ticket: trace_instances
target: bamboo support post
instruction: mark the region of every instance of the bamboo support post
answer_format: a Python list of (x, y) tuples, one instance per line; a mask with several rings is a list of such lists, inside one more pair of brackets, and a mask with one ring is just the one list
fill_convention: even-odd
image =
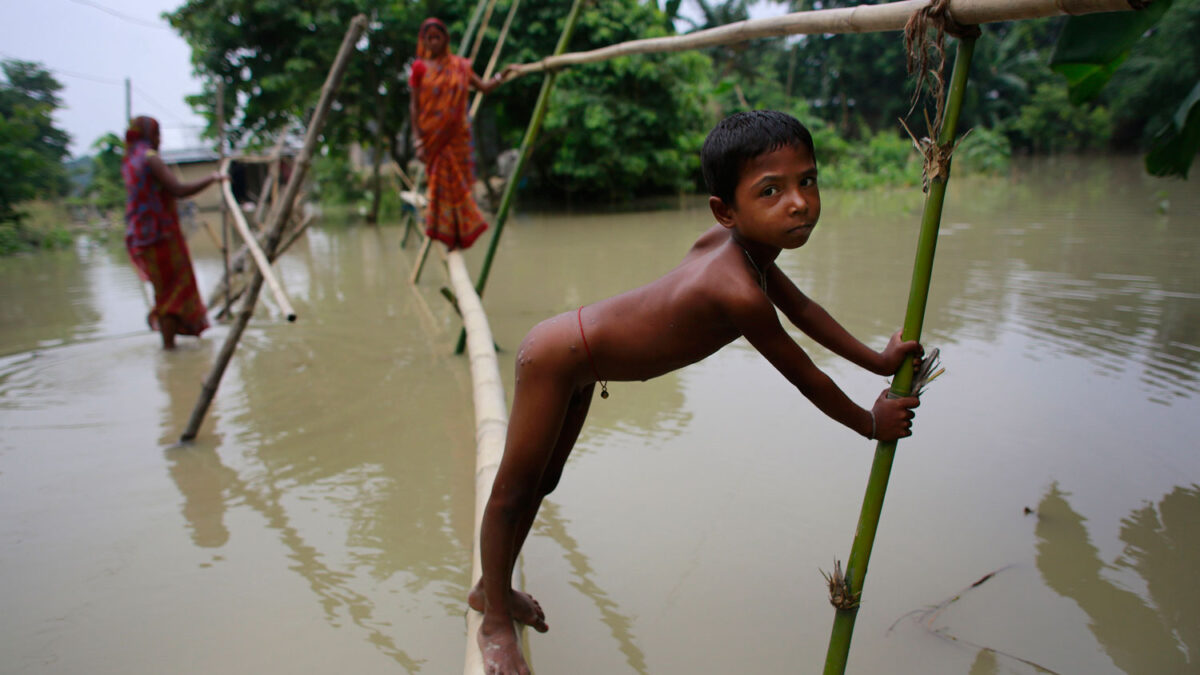
[(478, 0), (467, 27), (460, 39), (460, 43), (456, 52), (459, 56), (463, 55), (471, 41), (474, 32), (480, 21), (484, 6), (487, 0)]
[[(542, 85), (531, 120), (526, 132), (517, 161), (507, 181), (500, 205), (496, 212), (494, 229), (475, 288), (478, 295), (482, 296), (495, 254), (511, 207), (522, 170), (531, 153), (547, 111), (551, 94), (556, 78), (556, 71), (549, 71), (544, 77)], [(555, 55), (564, 53), (582, 9), (583, 0), (575, 0), (565, 20), (563, 29), (555, 50)], [(466, 344), (466, 332), (465, 327), (460, 333), (455, 349), (456, 354), (462, 354)]]
[(197, 219), (202, 227), (207, 233), (209, 235), (210, 239), (218, 249), (224, 250), (224, 243), (221, 236), (218, 235), (212, 228), (208, 221), (202, 218), (197, 218)]
[[(468, 334), (470, 372), (472, 376), (476, 431), (475, 509), (471, 582), (480, 579), (482, 574), (479, 531), (484, 511), (503, 453), (508, 421), (504, 387), (501, 379), (492, 336), (485, 312), (472, 284), (461, 251), (455, 250), (448, 254), (449, 274)], [(476, 637), (482, 621), (482, 614), (469, 608), (467, 614), (467, 633), (464, 675), (483, 675), (484, 669)], [(517, 636), (520, 640), (524, 634), (518, 624)]]
[[(289, 322), (293, 322), (297, 319), (295, 311), (283, 290), (271, 267), (271, 263), (267, 256), (259, 246), (254, 234), (250, 229), (233, 194), (232, 189), (228, 181), (223, 181), (221, 190), (226, 204), (233, 217), (234, 223), (256, 264), (259, 272), (263, 276), (275, 299)], [(228, 159), (221, 169), (222, 173), (226, 172), (228, 168)]]
[[(507, 35), (520, 4), (520, 0), (513, 0), (505, 20), (482, 78), (486, 80), (493, 74)], [(477, 91), (468, 114), (468, 119), (474, 119), (483, 99), (483, 91)]]
[(419, 251), (412, 275), (410, 277), (410, 284), (415, 285), (418, 281), (425, 263), (433, 241), (432, 237), (426, 236)]
[[(223, 77), (217, 80), (216, 119), (217, 127), (219, 160), (223, 166), (226, 159), (226, 136), (224, 111), (225, 85)], [(231, 273), (228, 242), (229, 236), (229, 214), (223, 206), (221, 221), (221, 248), (226, 280), (230, 278)], [(229, 281), (226, 281), (226, 305), (230, 304), (231, 300), (228, 295)]]
[[(905, 0), (882, 4), (796, 12), (782, 16), (741, 21), (684, 35), (634, 40), (589, 51), (551, 56), (536, 62), (518, 65), (515, 70), (519, 75), (602, 61), (627, 55), (673, 52), (739, 43), (755, 39), (804, 34), (834, 34), (880, 32), (902, 30), (912, 13), (929, 5), (929, 0)], [(973, 25), (1003, 21), (1131, 10), (1141, 0), (950, 0), (949, 11), (958, 24)]]
[[(265, 250), (270, 254), (274, 253), (287, 223), (293, 203), (304, 179), (323, 126), (355, 45), (367, 27), (366, 15), (359, 14), (352, 20), (321, 91), (319, 100), (306, 133), (305, 141), (281, 200), (275, 204), (269, 217)], [(216, 362), (203, 384), (200, 397), (192, 413), (187, 426), (181, 437), (182, 442), (193, 440), (217, 390), (224, 372), (242, 334), (252, 315), (264, 278), (261, 273), (256, 273), (249, 287), (240, 312), (230, 329)]]
[[(854, 624), (878, 524), (897, 444), (897, 441), (880, 441), (877, 446), (845, 574), (849, 597), (855, 600), (851, 608), (837, 608), (824, 669), (824, 675), (837, 675), (845, 672)], [(902, 336), (904, 340), (920, 340), (930, 285), (935, 250), (950, 167), (947, 162), (944, 175), (932, 177), (925, 203)], [(948, 94), (943, 125), (936, 141), (942, 147), (953, 146), (957, 125), (975, 45), (975, 38), (962, 38), (959, 42)], [(913, 358), (909, 355), (893, 378), (890, 395), (896, 397), (909, 396), (913, 379)]]
[(496, 0), (488, 0), (486, 8), (474, 39), (471, 51), (468, 59), (469, 63), (473, 64), (477, 56), (483, 40), (486, 30), (490, 23), (490, 19), (495, 6)]

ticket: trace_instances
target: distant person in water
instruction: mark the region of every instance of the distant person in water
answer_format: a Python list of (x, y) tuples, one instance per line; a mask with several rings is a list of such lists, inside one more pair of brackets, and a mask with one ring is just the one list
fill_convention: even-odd
[(910, 436), (917, 397), (888, 399), (886, 389), (868, 409), (858, 406), (818, 367), (782, 327), (777, 312), (825, 348), (876, 374), (893, 376), (909, 353), (920, 359), (922, 346), (895, 333), (880, 353), (854, 338), (818, 304), (804, 295), (774, 262), (782, 250), (803, 247), (814, 230), (821, 212), (817, 167), (811, 135), (801, 123), (784, 113), (754, 110), (727, 117), (710, 132), (701, 151), (702, 171), (710, 194), (709, 205), (717, 224), (699, 236), (679, 265), (652, 283), (543, 321), (530, 331), (517, 351), (514, 397), (504, 453), (483, 515), (480, 538), (482, 577), (467, 598), (471, 607), (484, 613), (477, 639), (488, 675), (526, 674), (530, 672), (517, 645), (514, 620), (544, 633), (548, 628), (542, 608), (530, 595), (511, 589), (513, 567), (543, 499), (555, 488), (587, 415), (597, 381), (606, 399), (608, 381), (645, 381), (699, 361), (742, 336), (812, 403), (828, 416), (868, 439), (890, 440)]
[(417, 156), (426, 166), (428, 189), (428, 205), (426, 211), (426, 234), (446, 244), (450, 250), (470, 247), (488, 226), (473, 198), (474, 164), (468, 105), (470, 87), (488, 94), (499, 86), (508, 70), (484, 82), (474, 73), (468, 60), (450, 53), (448, 29), (439, 19), (430, 17), (423, 22), (419, 31), (417, 57), (412, 67), (410, 79), (410, 112)]
[(179, 183), (158, 154), (160, 132), (157, 120), (141, 115), (132, 120), (126, 133), (122, 173), (127, 192), (126, 215), (126, 246), (140, 277), (151, 282), (154, 288), (155, 304), (147, 316), (151, 329), (160, 331), (164, 349), (174, 349), (176, 334), (197, 336), (209, 326), (206, 309), (198, 292), (186, 240), (179, 226), (176, 199), (193, 195), (224, 177), (216, 172), (191, 183)]

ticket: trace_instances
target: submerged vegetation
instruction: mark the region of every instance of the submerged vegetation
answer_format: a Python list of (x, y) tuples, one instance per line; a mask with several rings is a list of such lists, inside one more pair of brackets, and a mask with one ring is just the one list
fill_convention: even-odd
[[(701, 190), (697, 149), (714, 121), (738, 109), (773, 108), (791, 112), (814, 132), (824, 186), (855, 189), (920, 183), (920, 158), (899, 120), (907, 117), (915, 132), (925, 111), (912, 105), (902, 36), (895, 32), (764, 39), (695, 51), (626, 57), (562, 70), (557, 80), (547, 118), (522, 178), (521, 191), (543, 202), (612, 203)], [(363, 147), (366, 156), (408, 166), (414, 155), (409, 139), (407, 79), (420, 21), (435, 14), (450, 26), (452, 48), (469, 57), (476, 43), (462, 41), (479, 0), (316, 0), (301, 5), (285, 0), (186, 0), (166, 19), (192, 46), (193, 64), (205, 85), (189, 102), (209, 120), (208, 137), (215, 138), (217, 85), (222, 87), (230, 142), (241, 149), (269, 149), (279, 136), (304, 127), (350, 17), (362, 12), (371, 25), (347, 71), (313, 171), (322, 201), (347, 203), (373, 219), (398, 211), (391, 181), (379, 176), (379, 161), (353, 167), (350, 148)], [(970, 130), (955, 155), (958, 171), (1000, 173), (1013, 155), (1103, 151), (1168, 153), (1160, 163), (1185, 176), (1200, 135), (1200, 0), (1161, 0), (1123, 25), (1100, 25), (1110, 53), (1095, 63), (1079, 31), (1064, 38), (1065, 17), (984, 25), (963, 111), (963, 128)], [(8, 61), (0, 92), (0, 166), (11, 179), (0, 191), (1, 242), (32, 242), (21, 204), (36, 198), (57, 200), (70, 195), (97, 209), (111, 209), (123, 199), (119, 177), (120, 137), (109, 134), (91, 143), (92, 156), (73, 161), (84, 170), (73, 191), (63, 168), (67, 136), (52, 125), (61, 85), (36, 64)], [(582, 51), (633, 39), (668, 36), (746, 19), (757, 0), (608, 0), (587, 4), (568, 49)], [(510, 81), (486, 98), (474, 122), (480, 177), (495, 175), (500, 153), (520, 145), (542, 78), (531, 76)], [(498, 63), (531, 63), (553, 52), (568, 3), (561, 0), (522, 0)], [(473, 61), (481, 73), (498, 41), (509, 2), (497, 2)], [(876, 0), (794, 0), (777, 4), (796, 11), (876, 4)]]

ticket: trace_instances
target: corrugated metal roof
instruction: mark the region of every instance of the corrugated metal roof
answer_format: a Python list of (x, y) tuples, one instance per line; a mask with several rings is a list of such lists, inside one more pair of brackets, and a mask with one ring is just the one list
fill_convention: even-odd
[(169, 165), (189, 164), (211, 162), (215, 162), (219, 160), (219, 154), (212, 149), (200, 147), (201, 148), (189, 148), (166, 150), (160, 151), (160, 155), (165, 163)]

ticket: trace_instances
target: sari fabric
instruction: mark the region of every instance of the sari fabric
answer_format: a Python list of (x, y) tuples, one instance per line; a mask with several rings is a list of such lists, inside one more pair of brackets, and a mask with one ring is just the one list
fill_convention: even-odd
[(428, 207), (426, 211), (426, 234), (454, 248), (468, 248), (489, 227), (470, 193), (474, 180), (473, 144), (467, 116), (470, 64), (467, 59), (445, 52), (437, 59), (429, 58), (422, 44), (418, 51), (420, 58), (414, 66), (410, 82), (414, 89), (420, 88), (417, 124), (424, 142), (428, 188)]
[(122, 173), (127, 191), (125, 241), (130, 257), (141, 278), (150, 281), (154, 287), (155, 303), (146, 320), (153, 330), (160, 330), (160, 317), (177, 316), (177, 334), (198, 336), (209, 326), (206, 309), (197, 289), (187, 244), (179, 225), (175, 199), (154, 177), (147, 161), (155, 152), (148, 140), (132, 130), (127, 135), (126, 153), (122, 165)]

